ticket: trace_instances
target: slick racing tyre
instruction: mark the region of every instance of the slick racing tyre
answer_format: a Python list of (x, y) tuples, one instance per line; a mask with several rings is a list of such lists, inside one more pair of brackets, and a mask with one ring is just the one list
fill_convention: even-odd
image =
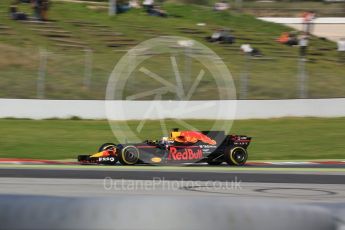
[[(103, 144), (99, 147), (98, 152), (103, 152), (101, 151), (109, 150), (113, 149), (116, 150), (116, 144), (112, 143), (105, 143)], [(118, 156), (110, 156), (109, 158), (109, 162), (107, 162), (107, 164), (114, 165), (116, 164), (118, 160)]]
[(139, 154), (139, 150), (134, 146), (125, 146), (121, 151), (119, 159), (120, 163), (124, 165), (133, 165), (139, 162), (140, 158)]
[(233, 165), (240, 166), (244, 165), (248, 158), (248, 155), (247, 150), (241, 147), (236, 147), (232, 148), (225, 153), (225, 160), (229, 165)]
[(98, 152), (104, 151), (105, 150), (110, 150), (108, 149), (116, 148), (116, 145), (113, 143), (104, 143), (106, 144), (101, 145), (98, 150)]

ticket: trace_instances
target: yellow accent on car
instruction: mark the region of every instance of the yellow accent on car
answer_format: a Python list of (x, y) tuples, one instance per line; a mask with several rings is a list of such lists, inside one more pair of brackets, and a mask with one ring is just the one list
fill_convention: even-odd
[(150, 160), (155, 163), (159, 163), (163, 160), (162, 159), (158, 157), (155, 157)]
[(171, 140), (175, 140), (177, 137), (181, 135), (181, 132), (173, 132), (175, 131), (171, 132), (170, 137)]
[(91, 156), (91, 157), (98, 158), (99, 157), (103, 157), (103, 151), (101, 152), (96, 153), (92, 155)]

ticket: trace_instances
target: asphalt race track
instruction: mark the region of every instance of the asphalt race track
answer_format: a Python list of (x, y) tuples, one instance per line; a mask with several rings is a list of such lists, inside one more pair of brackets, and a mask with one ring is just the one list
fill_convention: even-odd
[(71, 179), (102, 179), (109, 177), (113, 179), (136, 180), (154, 180), (154, 179), (194, 181), (219, 181), (223, 182), (232, 181), (236, 179), (245, 182), (268, 183), (295, 183), (318, 184), (345, 184), (345, 169), (343, 173), (338, 174), (332, 173), (315, 173), (287, 171), (287, 172), (276, 171), (272, 172), (268, 171), (236, 171), (236, 169), (229, 171), (222, 170), (216, 171), (203, 171), (196, 167), (196, 171), (183, 171), (183, 167), (178, 171), (173, 171), (145, 170), (145, 166), (142, 166), (137, 169), (126, 169), (126, 167), (122, 167), (118, 169), (115, 168), (111, 170), (107, 169), (102, 169), (102, 166), (96, 167), (92, 169), (79, 169), (75, 168), (69, 169), (68, 168), (58, 169), (16, 168), (0, 168), (0, 177), (19, 178), (38, 178)]
[(305, 203), (324, 203), (328, 205), (343, 204), (345, 197), (345, 168), (343, 164), (325, 165), (307, 167), (307, 165), (300, 164), (280, 167), (274, 166), (256, 166), (250, 165), (246, 167), (212, 166), (117, 166), (73, 165), (21, 165), (1, 164), (0, 169), (0, 194), (10, 194), (70, 196), (84, 197), (89, 196), (96, 196), (137, 195), (155, 195), (164, 196), (168, 195), (199, 196), (211, 196), (232, 197), (250, 199), (271, 199), (286, 200), (290, 202)]
[[(222, 166), (218, 167), (202, 166), (106, 166), (84, 165), (21, 165), (1, 164), (0, 169), (0, 206), (6, 207), (1, 216), (8, 216), (12, 213), (11, 218), (4, 219), (12, 229), (24, 229), (29, 226), (33, 229), (44, 226), (60, 226), (56, 229), (90, 229), (91, 224), (96, 229), (104, 225), (103, 229), (114, 229), (113, 226), (123, 226), (118, 229), (143, 229), (142, 222), (159, 217), (160, 222), (154, 221), (156, 228), (145, 222), (145, 226), (152, 226), (144, 229), (174, 229), (166, 227), (172, 217), (184, 213), (188, 218), (178, 221), (183, 227), (175, 229), (211, 229), (207, 224), (217, 218), (217, 229), (303, 229), (308, 230), (329, 229), (340, 230), (345, 229), (345, 169), (337, 165), (326, 167), (294, 167), (268, 167), (260, 166), (236, 167)], [(229, 228), (228, 216), (234, 219), (232, 223), (241, 223), (242, 228)], [(56, 220), (64, 219), (65, 228), (60, 225), (61, 221), (56, 223), (42, 220)], [(130, 216), (134, 213), (143, 218), (134, 222)], [(115, 213), (111, 219), (103, 218), (104, 213)], [(218, 213), (217, 215), (208, 219), (210, 213)], [(203, 215), (202, 220), (192, 221)], [(224, 216), (224, 222), (220, 217), (219, 212)], [(31, 210), (36, 210), (38, 214), (33, 214)], [(98, 212), (103, 214), (93, 218)], [(200, 214), (203, 209), (207, 215)], [(121, 215), (122, 219), (113, 218)], [(37, 221), (31, 221), (34, 216)], [(128, 221), (122, 221), (126, 217)], [(274, 219), (269, 219), (275, 215)]]

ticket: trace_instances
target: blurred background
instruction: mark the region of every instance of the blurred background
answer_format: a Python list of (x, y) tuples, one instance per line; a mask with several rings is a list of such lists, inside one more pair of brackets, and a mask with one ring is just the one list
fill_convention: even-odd
[[(118, 6), (109, 11), (109, 1), (38, 0), (43, 6), (37, 6), (36, 0), (1, 0), (0, 8), (0, 98), (83, 99), (104, 99), (107, 80), (116, 63), (128, 50), (141, 42), (153, 37), (170, 35), (187, 37), (202, 42), (215, 51), (229, 68), (234, 79), (237, 90), (237, 98), (242, 99), (332, 98), (345, 96), (345, 70), (342, 52), (338, 51), (337, 42), (341, 40), (345, 22), (326, 24), (316, 22), (322, 17), (345, 17), (345, 3), (341, 1), (261, 1), (236, 0), (216, 2), (207, 0), (153, 1), (151, 13), (140, 1), (117, 0), (113, 2)], [(306, 58), (301, 61), (298, 40), (304, 30), (304, 14), (311, 11), (315, 14), (310, 22), (311, 28)], [(178, 60), (184, 75), (195, 76), (199, 72), (198, 64), (182, 58)], [(213, 99), (212, 86), (208, 86), (207, 75), (201, 88), (203, 93), (193, 95), (192, 100), (201, 100)], [(163, 59), (152, 64), (156, 73), (169, 77), (172, 73), (170, 64)], [(263, 21), (256, 17), (295, 17), (295, 23), (289, 26)], [(232, 38), (231, 42), (208, 42), (206, 37), (221, 33)], [(251, 49), (258, 51), (258, 55), (249, 55), (240, 48), (244, 44), (249, 44)], [(296, 41), (291, 45), (283, 44), (285, 33)], [(143, 86), (151, 87), (152, 82), (148, 79), (137, 84), (139, 88)], [(336, 26), (321, 36), (314, 35), (330, 28)], [(138, 90), (133, 86), (132, 91)], [(141, 74), (137, 72), (133, 76)]]
[[(106, 1), (60, 0), (0, 0), (0, 98), (23, 99), (104, 100), (108, 78), (121, 57), (138, 44), (148, 39), (160, 36), (181, 36), (198, 41), (215, 51), (231, 72), (236, 88), (236, 99), (320, 99), (345, 97), (345, 33), (345, 0), (286, 1), (260, 0), (256, 1), (244, 0), (213, 1), (209, 0), (172, 0), (140, 1), (114, 0)], [(255, 137), (251, 149), (250, 159), (343, 159), (344, 118), (280, 118), (274, 119), (235, 121), (232, 131)], [(74, 117), (70, 120), (50, 120), (36, 121), (12, 119), (1, 119), (0, 157), (10, 157), (54, 159), (74, 158), (77, 153), (94, 152), (100, 143), (113, 142), (114, 137), (106, 121), (89, 121)], [(157, 88), (157, 83), (144, 76), (139, 67), (131, 74), (131, 85), (126, 89), (124, 97), (143, 91)], [(145, 63), (146, 68), (168, 80), (175, 79), (168, 56), (163, 56)], [(196, 92), (190, 100), (218, 100), (211, 75), (207, 71)], [(176, 60), (183, 78), (195, 78), (200, 70), (200, 63), (181, 54)], [(144, 138), (160, 138), (160, 123), (151, 121), (140, 135)], [(194, 121), (190, 124), (201, 129), (208, 129), (213, 121)], [(163, 100), (176, 100), (176, 95), (166, 94)], [(167, 128), (177, 127), (175, 122), (167, 121)], [(139, 99), (152, 100), (152, 95)], [(128, 122), (135, 129), (137, 122)]]

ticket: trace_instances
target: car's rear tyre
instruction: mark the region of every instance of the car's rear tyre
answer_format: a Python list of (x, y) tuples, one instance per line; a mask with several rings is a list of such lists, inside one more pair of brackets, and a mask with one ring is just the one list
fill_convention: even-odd
[(138, 149), (134, 146), (125, 146), (121, 151), (119, 158), (120, 163), (124, 165), (134, 165), (138, 163), (140, 159), (140, 153)]
[(241, 166), (245, 164), (248, 158), (248, 155), (247, 150), (242, 147), (233, 147), (225, 153), (225, 161), (230, 165), (232, 165)]

